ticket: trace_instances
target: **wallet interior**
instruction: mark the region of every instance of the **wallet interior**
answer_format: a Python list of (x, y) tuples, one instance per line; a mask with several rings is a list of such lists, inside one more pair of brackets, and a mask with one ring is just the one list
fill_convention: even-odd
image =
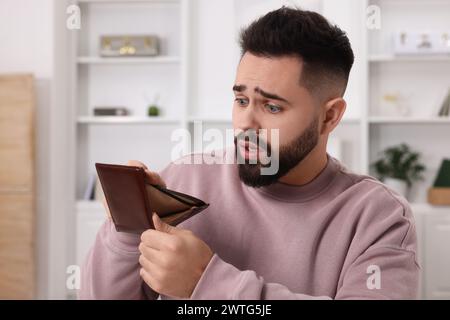
[(169, 224), (174, 224), (179, 220), (193, 213), (195, 207), (202, 207), (206, 205), (204, 202), (188, 195), (164, 188), (157, 185), (146, 184), (146, 189), (150, 207), (152, 211), (157, 213), (163, 221)]

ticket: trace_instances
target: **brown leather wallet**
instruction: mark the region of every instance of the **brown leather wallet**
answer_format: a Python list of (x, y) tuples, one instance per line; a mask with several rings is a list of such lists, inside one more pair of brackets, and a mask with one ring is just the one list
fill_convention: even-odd
[(197, 214), (207, 208), (210, 205), (201, 200), (186, 194), (168, 189), (158, 185), (150, 184), (147, 180), (145, 171), (142, 167), (110, 164), (96, 163), (95, 165), (107, 204), (114, 224), (117, 231), (121, 232), (140, 233), (148, 229), (154, 229), (151, 217), (152, 212), (156, 212), (162, 220), (171, 225), (174, 226)]

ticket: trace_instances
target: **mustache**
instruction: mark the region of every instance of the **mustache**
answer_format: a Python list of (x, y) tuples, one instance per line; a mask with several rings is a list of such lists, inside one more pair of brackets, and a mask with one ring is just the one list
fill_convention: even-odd
[(242, 131), (238, 133), (238, 134), (234, 136), (234, 142), (235, 146), (240, 141), (256, 143), (256, 145), (260, 148), (264, 150), (270, 150), (270, 145), (267, 141), (262, 139), (257, 133), (256, 130), (249, 130), (247, 131)]

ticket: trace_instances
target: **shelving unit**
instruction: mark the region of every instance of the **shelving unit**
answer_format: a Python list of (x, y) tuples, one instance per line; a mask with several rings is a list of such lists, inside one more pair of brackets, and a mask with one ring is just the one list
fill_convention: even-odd
[(450, 55), (441, 55), (419, 56), (398, 56), (387, 54), (383, 55), (374, 55), (370, 56), (368, 60), (372, 63), (395, 62), (439, 62), (437, 63), (446, 62), (450, 62)]
[[(442, 1), (430, 1), (408, 0), (399, 1), (387, 0), (369, 0), (366, 5), (375, 5), (379, 7), (382, 14), (382, 26), (380, 30), (366, 30), (366, 37), (368, 62), (367, 99), (369, 162), (373, 162), (377, 158), (377, 153), (386, 147), (403, 142), (407, 143), (422, 154), (423, 160), (427, 167), (424, 181), (417, 183), (410, 194), (410, 201), (414, 203), (425, 203), (427, 188), (431, 186), (438, 168), (442, 159), (450, 156), (450, 142), (448, 138), (450, 131), (450, 117), (437, 117), (438, 110), (446, 92), (450, 87), (450, 81), (448, 75), (450, 71), (450, 54), (428, 55), (395, 55), (393, 51), (393, 36), (395, 32), (406, 31), (434, 30), (441, 31), (450, 30), (450, 21), (446, 13), (450, 12), (450, 2)], [(394, 114), (386, 114), (387, 107), (383, 107), (382, 95), (398, 93), (404, 96), (404, 104), (409, 108), (409, 115), (403, 116)], [(414, 28), (411, 28), (411, 21), (414, 21)], [(440, 150), (434, 147), (441, 144)]]
[[(188, 57), (186, 45), (190, 26), (187, 0), (80, 0), (72, 2), (81, 8), (81, 30), (72, 34), (72, 59), (71, 68), (73, 76), (72, 83), (72, 121), (74, 128), (74, 155), (77, 167), (75, 203), (83, 202), (82, 197), (91, 175), (95, 174), (94, 162), (124, 163), (129, 159), (138, 159), (151, 164), (154, 170), (161, 170), (170, 160), (170, 137), (173, 129), (186, 126), (187, 92), (187, 73)], [(98, 53), (100, 36), (111, 34), (156, 34), (160, 39), (160, 55), (152, 57), (101, 57)], [(132, 115), (119, 117), (93, 116), (93, 106), (126, 106)], [(157, 117), (147, 117), (147, 107), (158, 97), (162, 115)], [(158, 150), (159, 157), (154, 158), (154, 153), (148, 150)], [(158, 139), (161, 133), (168, 138), (163, 141)]]
[(384, 124), (396, 123), (401, 124), (450, 124), (450, 117), (448, 118), (441, 117), (429, 118), (423, 118), (413, 117), (409, 118), (401, 117), (370, 117), (369, 119), (369, 123)]
[[(447, 16), (450, 11), (450, 1), (393, 0), (368, 0), (364, 6), (375, 5), (379, 7), (382, 14), (382, 26), (380, 30), (366, 30), (367, 65), (366, 102), (367, 126), (367, 165), (377, 159), (378, 153), (387, 147), (401, 143), (406, 143), (421, 153), (423, 161), (427, 168), (424, 180), (415, 184), (410, 193), (409, 199), (415, 218), (419, 249), (419, 260), (422, 267), (420, 297), (435, 299), (450, 298), (450, 279), (447, 271), (450, 267), (448, 244), (450, 240), (450, 206), (433, 206), (426, 203), (427, 190), (432, 185), (442, 158), (450, 158), (450, 117), (438, 117), (438, 108), (450, 86), (450, 55), (394, 55), (392, 48), (392, 36), (394, 32), (427, 30), (450, 31), (450, 21)], [(409, 116), (403, 116), (392, 114), (386, 115), (381, 101), (382, 95), (400, 93), (407, 97), (405, 102), (409, 109)], [(367, 168), (369, 173), (374, 173)]]
[[(168, 0), (84, 0), (75, 2), (82, 8), (82, 28), (73, 38), (73, 64), (72, 107), (76, 135), (78, 174), (76, 199), (80, 199), (95, 161), (125, 162), (129, 158), (138, 158), (151, 164), (153, 169), (160, 170), (170, 161), (169, 156), (153, 157), (151, 152), (132, 152), (128, 142), (124, 148), (132, 153), (116, 155), (103, 149), (107, 140), (126, 141), (116, 135), (123, 134), (134, 141), (136, 150), (143, 150), (142, 145), (161, 149), (160, 155), (169, 154), (170, 131), (178, 127), (192, 132), (195, 123), (201, 120), (205, 129), (215, 127), (221, 130), (231, 127), (231, 88), (239, 56), (236, 38), (239, 29), (260, 14), (269, 11), (274, 4), (263, 5), (264, 1), (240, 1)], [(381, 150), (389, 144), (405, 141), (422, 152), (428, 167), (425, 180), (412, 193), (411, 202), (425, 203), (426, 190), (432, 179), (441, 158), (448, 154), (444, 147), (441, 154), (429, 150), (429, 139), (447, 145), (446, 133), (450, 128), (450, 118), (435, 117), (437, 110), (428, 111), (427, 108), (437, 108), (437, 87), (449, 87), (450, 55), (422, 56), (395, 56), (392, 50), (391, 39), (393, 31), (409, 26), (410, 20), (419, 21), (417, 27), (450, 27), (445, 14), (434, 15), (433, 21), (421, 18), (424, 13), (450, 10), (450, 3), (443, 1), (424, 2), (417, 0), (392, 1), (387, 0), (347, 1), (343, 3), (327, 0), (317, 0), (297, 3), (319, 11), (347, 31), (356, 55), (356, 59), (346, 96), (348, 103), (346, 114), (332, 136), (342, 141), (342, 160), (351, 170), (371, 174), (370, 165)], [(158, 33), (162, 39), (161, 56), (144, 58), (101, 58), (97, 53), (100, 34), (127, 34)], [(381, 109), (381, 97), (385, 94), (402, 90), (410, 93), (410, 116), (384, 115)], [(126, 105), (132, 109), (132, 117), (93, 117), (92, 110), (93, 105)], [(383, 11), (381, 30), (370, 30), (364, 27), (367, 5), (377, 5)], [(156, 118), (146, 117), (146, 107), (157, 92), (162, 94), (163, 116)], [(154, 132), (167, 131), (167, 141), (154, 140)], [(419, 73), (422, 78), (412, 77)], [(224, 21), (218, 25), (213, 21)], [(100, 157), (106, 153), (109, 157)]]
[(121, 116), (113, 116), (115, 117), (107, 116), (81, 116), (76, 120), (80, 124), (147, 124), (179, 124), (181, 120), (174, 118), (163, 118), (159, 117), (157, 118), (143, 117)]
[(180, 58), (176, 57), (165, 56), (167, 57), (137, 57), (127, 58), (123, 57), (117, 58), (88, 57), (78, 57), (76, 61), (80, 64), (115, 64), (119, 65), (126, 64), (174, 64), (180, 62)]

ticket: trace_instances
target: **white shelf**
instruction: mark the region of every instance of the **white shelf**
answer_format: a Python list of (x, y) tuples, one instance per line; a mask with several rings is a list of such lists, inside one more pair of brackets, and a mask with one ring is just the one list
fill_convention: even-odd
[(450, 54), (446, 55), (417, 55), (418, 56), (412, 55), (399, 55), (381, 54), (379, 55), (373, 55), (369, 56), (369, 61), (374, 63), (379, 62), (450, 62)]
[[(209, 116), (204, 117), (198, 116), (194, 116), (196, 117), (190, 117), (188, 118), (188, 122), (192, 123), (196, 121), (199, 121), (211, 123), (232, 123), (232, 119), (231, 118), (219, 117), (207, 117)], [(343, 118), (340, 123), (343, 124), (358, 124), (360, 123), (360, 119), (358, 118)]]
[(397, 124), (395, 123), (402, 124), (450, 124), (450, 117), (445, 117), (425, 118), (421, 118), (395, 117), (370, 117), (369, 119), (369, 123), (378, 124)]
[(197, 116), (193, 117), (189, 117), (188, 119), (188, 122), (192, 123), (197, 121), (213, 123), (232, 123), (232, 119), (231, 118), (221, 117), (204, 117)]
[(81, 116), (77, 118), (77, 123), (82, 124), (178, 124), (181, 120), (174, 118), (154, 117), (156, 118), (146, 117), (122, 116)]
[(84, 56), (77, 58), (77, 63), (80, 64), (174, 64), (180, 62), (180, 58), (173, 56), (166, 56), (144, 57), (112, 57), (108, 58), (104, 57), (99, 57), (91, 56), (93, 57)]

